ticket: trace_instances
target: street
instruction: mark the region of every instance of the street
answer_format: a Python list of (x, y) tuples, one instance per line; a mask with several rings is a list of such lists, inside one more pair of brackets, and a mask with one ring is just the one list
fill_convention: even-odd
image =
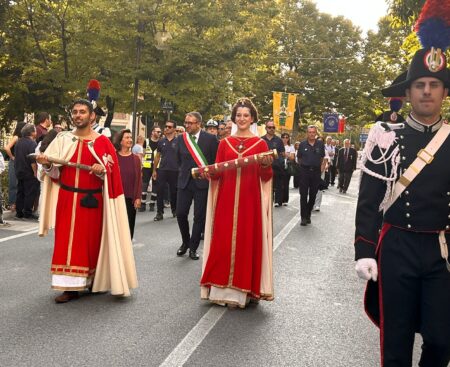
[[(250, 306), (243, 310), (229, 310), (200, 300), (199, 284), (201, 261), (192, 261), (186, 256), (177, 258), (176, 251), (181, 243), (176, 220), (167, 214), (162, 222), (153, 222), (154, 213), (138, 213), (134, 246), (139, 285), (130, 298), (116, 298), (108, 294), (88, 294), (68, 304), (55, 304), (53, 299), (56, 294), (50, 287), (50, 265), (54, 234), (41, 238), (37, 237), (37, 223), (9, 221), (11, 226), (0, 229), (1, 288), (0, 297), (0, 366), (7, 366), (187, 366), (379, 366), (379, 331), (365, 315), (363, 308), (364, 281), (358, 279), (354, 271), (353, 250), (354, 218), (359, 176), (357, 171), (347, 195), (340, 194), (334, 186), (325, 191), (320, 212), (313, 212), (312, 225), (299, 227), (299, 198), (297, 189), (290, 189), (291, 201), (287, 207), (274, 208), (274, 258), (275, 300)], [(419, 349), (416, 342), (415, 361)]]

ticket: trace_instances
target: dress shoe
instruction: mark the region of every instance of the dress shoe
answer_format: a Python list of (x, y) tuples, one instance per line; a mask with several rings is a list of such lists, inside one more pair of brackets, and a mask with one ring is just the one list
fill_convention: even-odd
[(13, 217), (17, 220), (22, 220), (24, 218), (23, 215), (24, 214), (20, 215), (17, 214)]
[(145, 212), (146, 210), (146, 204), (144, 203), (142, 203), (140, 208), (137, 210), (140, 212)]
[(33, 214), (32, 214), (28, 216), (24, 216), (23, 218), (27, 220), (38, 221), (39, 219), (39, 217)]
[(200, 258), (196, 251), (190, 250), (189, 253), (189, 257), (193, 260), (198, 260)]
[(154, 203), (150, 203), (149, 206), (149, 211), (151, 212), (155, 211), (155, 204)]
[(302, 218), (301, 221), (300, 225), (302, 226), (306, 226), (307, 224), (307, 219), (306, 218)]
[(172, 214), (173, 218), (176, 218), (177, 217), (175, 209), (174, 211), (173, 209)]
[(154, 217), (154, 221), (159, 221), (163, 220), (163, 214), (159, 213), (156, 213), (158, 214)]
[(66, 303), (68, 302), (76, 299), (79, 298), (79, 292), (77, 291), (64, 291), (63, 293), (55, 298), (55, 302), (58, 303)]
[(311, 220), (308, 216), (308, 218), (306, 218), (306, 222), (307, 224), (311, 224)]
[(189, 247), (186, 245), (184, 244), (183, 243), (177, 251), (177, 256), (183, 256), (187, 251)]

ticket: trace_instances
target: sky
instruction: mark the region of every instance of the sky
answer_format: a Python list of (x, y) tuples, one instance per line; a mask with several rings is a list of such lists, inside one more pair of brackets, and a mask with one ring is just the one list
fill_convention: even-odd
[(319, 11), (336, 16), (341, 15), (350, 20), (356, 25), (360, 27), (365, 33), (369, 30), (378, 31), (377, 25), (378, 19), (387, 14), (387, 9), (388, 7), (385, 0), (372, 0), (368, 1), (360, 0), (311, 0), (316, 3)]

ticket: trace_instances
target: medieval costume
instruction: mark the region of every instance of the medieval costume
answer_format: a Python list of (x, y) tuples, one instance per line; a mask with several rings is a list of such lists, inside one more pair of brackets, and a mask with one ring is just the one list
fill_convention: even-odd
[(70, 132), (61, 132), (46, 150), (46, 156), (86, 165), (101, 164), (106, 172), (100, 177), (78, 168), (53, 164), (47, 171), (44, 180), (43, 195), (39, 235), (46, 235), (51, 227), (55, 227), (55, 244), (51, 268), (52, 278), (52, 288), (67, 291), (77, 291), (92, 287), (93, 292), (110, 290), (113, 295), (130, 296), (129, 289), (137, 287), (137, 279), (120, 173), (115, 149), (108, 139), (102, 135), (91, 141), (76, 136)]
[[(212, 177), (208, 198), (201, 284), (201, 297), (215, 303), (236, 305), (243, 308), (250, 299), (273, 300), (272, 257), (272, 168), (254, 164), (222, 172)], [(220, 141), (216, 162), (223, 162), (268, 151), (268, 145), (258, 137), (244, 138), (228, 137)]]

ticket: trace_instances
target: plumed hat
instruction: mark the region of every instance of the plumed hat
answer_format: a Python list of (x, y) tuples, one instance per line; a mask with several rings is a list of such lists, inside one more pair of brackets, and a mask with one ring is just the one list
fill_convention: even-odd
[(410, 86), (412, 81), (424, 77), (432, 77), (443, 81), (446, 88), (450, 88), (450, 71), (447, 67), (447, 63), (445, 51), (450, 44), (450, 0), (427, 0), (416, 23), (415, 28), (423, 48), (417, 51), (413, 58), (406, 74), (406, 78), (402, 81), (401, 80), (382, 90), (382, 94), (387, 97), (400, 97), (405, 96), (407, 90)]
[(98, 106), (97, 102), (100, 95), (100, 89), (101, 89), (99, 81), (95, 79), (91, 79), (88, 83), (87, 88), (87, 95), (88, 99), (92, 104), (94, 108), (94, 112), (95, 112), (97, 116), (105, 116), (105, 112)]

